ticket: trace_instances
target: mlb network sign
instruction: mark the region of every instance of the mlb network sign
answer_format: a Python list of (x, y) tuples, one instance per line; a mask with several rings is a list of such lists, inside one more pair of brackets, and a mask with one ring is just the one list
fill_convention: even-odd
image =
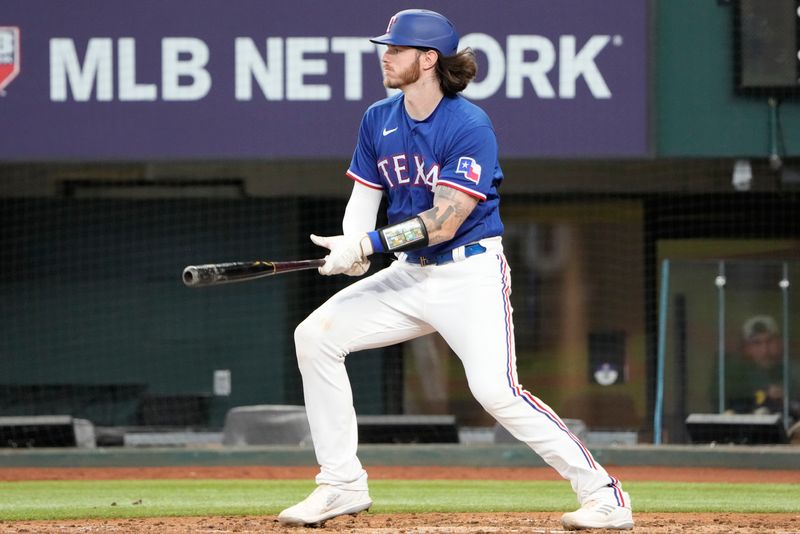
[[(0, 121), (15, 133), (0, 145), (0, 160), (214, 159), (304, 157), (347, 157), (352, 151), (361, 114), (369, 104), (392, 93), (382, 86), (380, 60), (383, 49), (369, 42), (368, 37), (383, 33), (390, 16), (406, 6), (396, 2), (296, 0), (292, 2), (189, 0), (124, 2), (115, 0), (6, 0), (10, 8), (0, 13)], [(497, 131), (502, 157), (621, 157), (647, 154), (646, 3), (639, 0), (538, 0), (495, 2), (464, 0), (436, 2), (432, 7), (453, 19), (461, 35), (460, 48), (471, 47), (478, 57), (479, 75), (463, 94), (488, 111)]]
[(20, 67), (19, 45), (20, 41), (19, 36), (19, 29), (15, 27), (0, 27), (0, 94), (4, 94), (3, 91), (6, 86), (12, 82), (19, 73)]

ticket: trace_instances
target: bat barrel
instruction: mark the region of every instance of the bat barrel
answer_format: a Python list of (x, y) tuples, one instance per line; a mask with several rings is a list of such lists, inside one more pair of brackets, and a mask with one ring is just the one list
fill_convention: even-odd
[(190, 286), (195, 284), (197, 279), (197, 275), (196, 268), (189, 266), (184, 269), (182, 274), (182, 278), (185, 285)]
[(186, 286), (193, 287), (208, 286), (249, 280), (272, 275), (275, 271), (273, 263), (264, 261), (251, 261), (249, 262), (234, 262), (187, 266), (183, 271), (182, 280)]
[(214, 271), (206, 266), (187, 266), (183, 271), (182, 278), (185, 285), (191, 287), (213, 284), (215, 280)]

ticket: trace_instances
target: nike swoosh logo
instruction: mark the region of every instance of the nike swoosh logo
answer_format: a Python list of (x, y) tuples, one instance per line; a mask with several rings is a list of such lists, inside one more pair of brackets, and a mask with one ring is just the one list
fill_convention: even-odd
[(388, 131), (385, 127), (383, 130), (383, 136), (386, 136), (394, 132), (399, 128), (397, 127), (394, 128)]

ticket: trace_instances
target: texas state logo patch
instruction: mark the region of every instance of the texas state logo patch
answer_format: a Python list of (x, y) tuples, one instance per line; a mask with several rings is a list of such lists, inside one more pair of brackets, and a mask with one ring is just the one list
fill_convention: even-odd
[(477, 184), (479, 182), (481, 173), (481, 167), (473, 158), (467, 157), (461, 157), (458, 161), (456, 173), (458, 174), (462, 174), (469, 180)]

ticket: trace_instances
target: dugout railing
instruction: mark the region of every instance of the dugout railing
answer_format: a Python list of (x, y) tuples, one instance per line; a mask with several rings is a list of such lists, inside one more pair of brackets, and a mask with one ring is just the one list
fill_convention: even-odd
[(659, 318), (655, 402), (653, 418), (654, 443), (700, 443), (721, 442), (743, 444), (777, 443), (787, 440), (787, 433), (800, 414), (800, 385), (798, 375), (797, 317), (792, 314), (792, 289), (797, 280), (800, 263), (791, 261), (739, 260), (678, 260), (663, 258), (660, 265)]

